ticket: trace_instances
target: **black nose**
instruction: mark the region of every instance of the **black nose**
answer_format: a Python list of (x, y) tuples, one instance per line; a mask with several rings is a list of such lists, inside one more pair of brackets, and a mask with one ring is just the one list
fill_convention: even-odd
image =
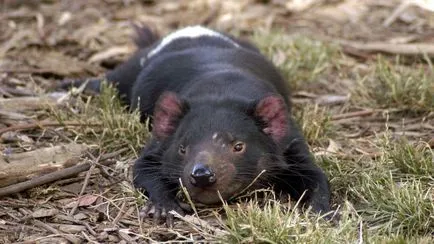
[(191, 183), (195, 186), (200, 187), (206, 187), (212, 185), (216, 180), (215, 174), (208, 166), (201, 163), (196, 163), (193, 167), (190, 179)]

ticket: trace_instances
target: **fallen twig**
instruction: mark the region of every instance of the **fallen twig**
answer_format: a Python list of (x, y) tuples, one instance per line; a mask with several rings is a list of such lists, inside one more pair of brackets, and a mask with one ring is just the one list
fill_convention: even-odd
[(29, 130), (27, 129), (41, 128), (51, 126), (98, 126), (102, 124), (98, 123), (86, 124), (85, 123), (74, 121), (56, 122), (58, 121), (40, 121), (42, 122), (38, 122), (27, 124), (12, 126), (0, 129), (0, 134), (10, 131)]
[[(54, 172), (23, 182), (12, 185), (6, 187), (0, 188), (0, 197), (16, 193), (38, 186), (75, 175), (79, 173), (90, 169), (92, 163), (85, 163), (71, 167)], [(100, 158), (101, 161), (100, 164), (106, 166), (107, 166), (112, 164), (116, 162), (108, 159), (112, 158), (128, 150), (126, 147), (115, 152), (102, 155)]]
[(58, 97), (64, 93), (58, 92), (56, 93), (51, 93), (46, 95), (36, 96), (13, 97), (5, 99), (0, 97), (0, 107), (4, 110), (12, 111), (14, 112), (33, 111), (45, 109), (48, 107), (54, 107), (62, 104), (57, 102)]
[(90, 148), (86, 145), (72, 142), (67, 144), (63, 143), (53, 146), (40, 148), (25, 152), (14, 153), (9, 150), (4, 150), (0, 158), (0, 187), (4, 187), (31, 179), (36, 176), (45, 174), (76, 165), (80, 162), (80, 156)]
[(34, 96), (38, 95), (34, 92), (23, 88), (19, 88), (21, 89), (6, 86), (4, 87), (0, 87), (0, 93), (6, 94), (8, 97), (19, 96)]
[(69, 241), (73, 243), (81, 243), (80, 239), (77, 238), (70, 234), (66, 234), (61, 232), (53, 227), (43, 222), (38, 220), (33, 220), (34, 224), (54, 234), (56, 234), (63, 237)]
[(383, 52), (392, 54), (403, 55), (427, 55), (434, 58), (434, 44), (428, 43), (412, 43), (402, 44), (383, 42), (371, 42), (367, 43), (357, 42), (339, 39), (340, 40), (331, 40), (341, 45), (361, 51), (374, 52)]
[(34, 73), (38, 74), (47, 73), (52, 73), (53, 71), (48, 69), (44, 69), (30, 68), (1, 68), (0, 71), (0, 73)]
[(91, 227), (88, 223), (84, 221), (78, 220), (73, 217), (65, 215), (56, 215), (56, 218), (64, 221), (68, 221), (73, 223), (85, 226), (87, 230), (88, 230), (90, 234), (94, 235), (94, 236), (98, 234), (91, 228)]
[(14, 120), (31, 120), (32, 118), (24, 114), (10, 111), (0, 109), (0, 117), (3, 117), (7, 119)]
[[(99, 158), (94, 159), (94, 161), (92, 162), (90, 167), (89, 170), (88, 170), (85, 178), (80, 192), (78, 196), (79, 199), (83, 194), (88, 184), (91, 174), (91, 173), (95, 167), (96, 164), (99, 163), (101, 156), (100, 154), (98, 157)], [(68, 215), (71, 216), (73, 216), (75, 212), (78, 207), (80, 202), (78, 200), (71, 210)], [(92, 156), (91, 154), (90, 156)]]
[(376, 111), (371, 109), (369, 110), (365, 110), (353, 112), (341, 114), (335, 115), (331, 117), (331, 120), (337, 120), (351, 118), (356, 117), (367, 116), (372, 114)]
[(126, 205), (126, 201), (124, 200), (122, 203), (122, 204), (118, 213), (112, 222), (111, 225), (114, 227), (118, 224), (119, 220), (124, 216), (125, 212)]

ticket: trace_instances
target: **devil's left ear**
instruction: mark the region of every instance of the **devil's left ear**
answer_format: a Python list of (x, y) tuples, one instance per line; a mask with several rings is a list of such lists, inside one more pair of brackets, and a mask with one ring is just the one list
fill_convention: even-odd
[(258, 101), (254, 109), (254, 113), (255, 117), (259, 119), (263, 125), (262, 129), (264, 133), (270, 136), (275, 142), (279, 142), (288, 132), (288, 112), (286, 104), (284, 100), (281, 96), (277, 95), (269, 95)]

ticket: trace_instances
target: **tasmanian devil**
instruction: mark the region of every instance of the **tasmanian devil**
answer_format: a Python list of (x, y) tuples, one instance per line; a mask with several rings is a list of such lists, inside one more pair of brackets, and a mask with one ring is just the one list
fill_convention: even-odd
[[(270, 61), (260, 53), (258, 49), (246, 41), (200, 26), (192, 26), (178, 30), (160, 39), (147, 27), (139, 28), (137, 42), (139, 49), (131, 58), (106, 75), (106, 79), (114, 84), (131, 108), (140, 110), (142, 121), (149, 117), (152, 121), (152, 139), (148, 142), (134, 166), (134, 187), (147, 191), (150, 201), (143, 211), (146, 216), (171, 220), (170, 209), (183, 214), (184, 205), (177, 200), (176, 195), (180, 188), (180, 182), (185, 186), (192, 200), (199, 203), (212, 204), (231, 199), (249, 186), (256, 187), (272, 187), (276, 191), (289, 194), (293, 200), (300, 200), (315, 211), (324, 213), (330, 210), (329, 205), (330, 194), (327, 178), (321, 169), (315, 165), (302, 134), (290, 115), (291, 106), (285, 81)], [(89, 84), (89, 89), (98, 90), (100, 80), (92, 80)]]

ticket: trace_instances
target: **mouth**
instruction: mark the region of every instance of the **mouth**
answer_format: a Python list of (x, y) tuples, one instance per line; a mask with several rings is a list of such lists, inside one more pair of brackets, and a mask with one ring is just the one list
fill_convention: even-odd
[(238, 191), (238, 189), (225, 190), (211, 189), (201, 189), (195, 188), (197, 189), (193, 189), (189, 190), (189, 193), (192, 199), (197, 202), (210, 205), (213, 204), (220, 204), (224, 201), (226, 201), (237, 195)]
[(221, 204), (223, 200), (226, 201), (237, 195), (243, 188), (244, 184), (240, 182), (227, 181), (225, 184), (221, 184), (225, 181), (217, 180), (216, 184), (208, 187), (196, 187), (187, 180), (182, 179), (182, 182), (188, 193), (191, 199), (195, 202), (204, 204), (209, 205)]

